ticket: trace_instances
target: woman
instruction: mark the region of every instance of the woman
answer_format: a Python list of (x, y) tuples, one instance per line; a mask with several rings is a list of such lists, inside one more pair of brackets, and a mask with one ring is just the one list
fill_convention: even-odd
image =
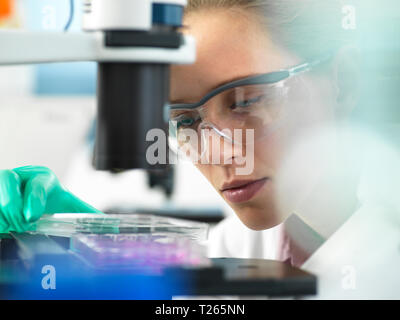
[[(348, 117), (355, 103), (355, 66), (350, 47), (350, 35), (342, 27), (343, 16), (340, 3), (335, 1), (189, 1), (184, 21), (186, 27), (183, 31), (196, 37), (198, 49), (195, 65), (172, 67), (170, 119), (177, 138), (182, 133), (181, 141), (187, 141), (184, 130), (192, 129), (197, 132), (208, 129), (222, 141), (215, 147), (212, 139), (203, 137), (191, 148), (186, 148), (186, 143), (174, 142), (185, 150), (197, 151), (196, 166), (231, 207), (244, 225), (253, 230), (263, 230), (278, 226), (264, 239), (254, 239), (253, 235), (246, 239), (264, 253), (262, 257), (290, 260), (293, 264), (300, 265), (322, 241), (319, 236), (315, 243), (303, 246), (309, 229), (300, 222), (280, 225), (294, 210), (299, 210), (300, 201), (307, 212), (303, 217), (312, 217), (322, 209), (335, 219), (326, 218), (322, 223), (315, 219), (307, 222), (324, 237), (328, 237), (355, 209), (356, 176), (333, 173), (335, 181), (331, 177), (322, 182), (318, 175), (328, 176), (327, 172), (315, 174), (323, 168), (326, 161), (316, 157), (321, 150), (312, 147), (314, 154), (302, 154), (306, 148), (298, 147), (310, 132), (322, 132), (321, 128), (329, 128)], [(242, 240), (245, 232), (231, 220), (220, 225), (213, 242), (226, 243), (225, 248), (217, 248), (213, 254), (231, 255), (240, 251), (247, 257), (261, 257), (253, 248), (243, 251), (240, 242), (232, 240), (241, 232)], [(278, 82), (276, 71), (291, 70), (294, 74), (289, 78)], [(242, 129), (244, 143), (235, 144), (232, 132), (236, 129)], [(238, 169), (246, 166), (245, 161), (252, 163), (253, 170), (245, 175), (238, 173)], [(245, 129), (254, 129), (254, 142), (246, 143)], [(313, 205), (310, 209), (303, 199), (313, 197)], [(297, 235), (288, 235), (288, 229), (297, 229)], [(223, 129), (228, 129), (228, 138), (223, 138)], [(340, 194), (334, 189), (338, 184), (342, 190)], [(293, 165), (286, 158), (298, 159)], [(208, 154), (207, 161), (203, 161), (204, 150)], [(264, 247), (259, 243), (274, 243)], [(315, 189), (325, 190), (317, 195)], [(253, 146), (250, 156), (248, 144)], [(255, 78), (257, 84), (250, 85)], [(289, 239), (297, 238), (295, 243)]]
[[(187, 150), (192, 150), (200, 156), (207, 155), (220, 160), (216, 162), (199, 162), (195, 165), (233, 209), (241, 221), (248, 227), (255, 230), (264, 230), (281, 224), (293, 212), (296, 200), (292, 204), (282, 181), (297, 183), (293, 175), (287, 180), (282, 178), (289, 170), (284, 170), (282, 165), (298, 143), (298, 139), (314, 128), (331, 126), (348, 114), (354, 105), (353, 64), (345, 47), (347, 34), (340, 24), (343, 17), (339, 1), (257, 0), (190, 0), (185, 13), (183, 32), (193, 35), (197, 42), (197, 60), (193, 65), (172, 67), (171, 74), (170, 108), (171, 125), (175, 130), (177, 147), (187, 147), (185, 140), (179, 139), (179, 133), (186, 129), (191, 129), (200, 134), (199, 142), (205, 142), (203, 149), (191, 146)], [(94, 208), (82, 202), (63, 188), (50, 170), (42, 167), (25, 167), (0, 172), (0, 232), (11, 230), (24, 230), (44, 213), (67, 212), (99, 212)], [(201, 133), (206, 130), (222, 140), (222, 145), (232, 147), (215, 149), (210, 136), (204, 138)], [(306, 178), (300, 188), (307, 190), (307, 196), (318, 184), (313, 177), (309, 184)], [(234, 134), (225, 133), (235, 129), (250, 129), (252, 136), (241, 135), (238, 139)], [(246, 166), (246, 161), (252, 161), (251, 170), (242, 175), (237, 170)], [(347, 215), (353, 208), (354, 202), (347, 207), (339, 208)], [(349, 195), (354, 196), (353, 184), (347, 184)], [(283, 240), (288, 239), (283, 232)]]

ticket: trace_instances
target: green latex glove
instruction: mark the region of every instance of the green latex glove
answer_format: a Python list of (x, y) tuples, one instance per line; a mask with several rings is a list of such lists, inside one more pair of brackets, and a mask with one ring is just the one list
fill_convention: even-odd
[(5, 233), (11, 231), (23, 232), (27, 230), (31, 224), (40, 218), (44, 213), (48, 214), (57, 213), (101, 213), (100, 211), (79, 199), (64, 188), (61, 185), (54, 173), (49, 169), (45, 167), (31, 166), (27, 166), (9, 170), (0, 170), (0, 233)]

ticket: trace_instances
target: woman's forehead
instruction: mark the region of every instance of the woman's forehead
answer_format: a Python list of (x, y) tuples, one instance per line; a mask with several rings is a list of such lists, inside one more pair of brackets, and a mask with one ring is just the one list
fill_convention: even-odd
[(195, 63), (191, 65), (177, 65), (171, 67), (171, 100), (181, 100), (187, 102), (196, 101), (209, 91), (227, 82), (254, 74), (270, 72), (283, 68), (289, 63), (287, 55), (268, 39), (267, 33), (262, 31), (258, 23), (240, 15), (228, 14), (217, 12), (211, 13), (199, 12), (188, 16), (185, 20), (186, 28), (185, 33), (193, 36), (196, 40), (197, 54)]

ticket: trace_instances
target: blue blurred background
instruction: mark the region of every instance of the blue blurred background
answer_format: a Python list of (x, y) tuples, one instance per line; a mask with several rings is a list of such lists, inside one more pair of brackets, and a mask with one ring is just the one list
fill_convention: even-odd
[[(74, 63), (62, 63), (46, 64), (35, 67), (34, 76), (34, 93), (40, 95), (91, 95), (95, 94), (96, 78), (96, 64), (92, 62), (78, 62)], [(26, 23), (26, 27), (31, 30), (44, 31), (63, 31), (69, 19), (70, 5), (69, 0), (25, 0)], [(80, 32), (82, 19), (81, 8), (81, 0), (74, 0), (74, 17), (69, 28), (69, 32)]]

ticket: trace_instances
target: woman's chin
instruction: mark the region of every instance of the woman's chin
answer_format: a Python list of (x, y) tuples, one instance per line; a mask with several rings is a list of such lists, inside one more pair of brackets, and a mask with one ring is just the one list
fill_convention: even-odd
[(259, 231), (272, 228), (278, 225), (284, 221), (284, 218), (274, 210), (268, 210), (268, 208), (257, 209), (255, 208), (240, 208), (235, 211), (240, 220), (250, 229), (257, 231)]

